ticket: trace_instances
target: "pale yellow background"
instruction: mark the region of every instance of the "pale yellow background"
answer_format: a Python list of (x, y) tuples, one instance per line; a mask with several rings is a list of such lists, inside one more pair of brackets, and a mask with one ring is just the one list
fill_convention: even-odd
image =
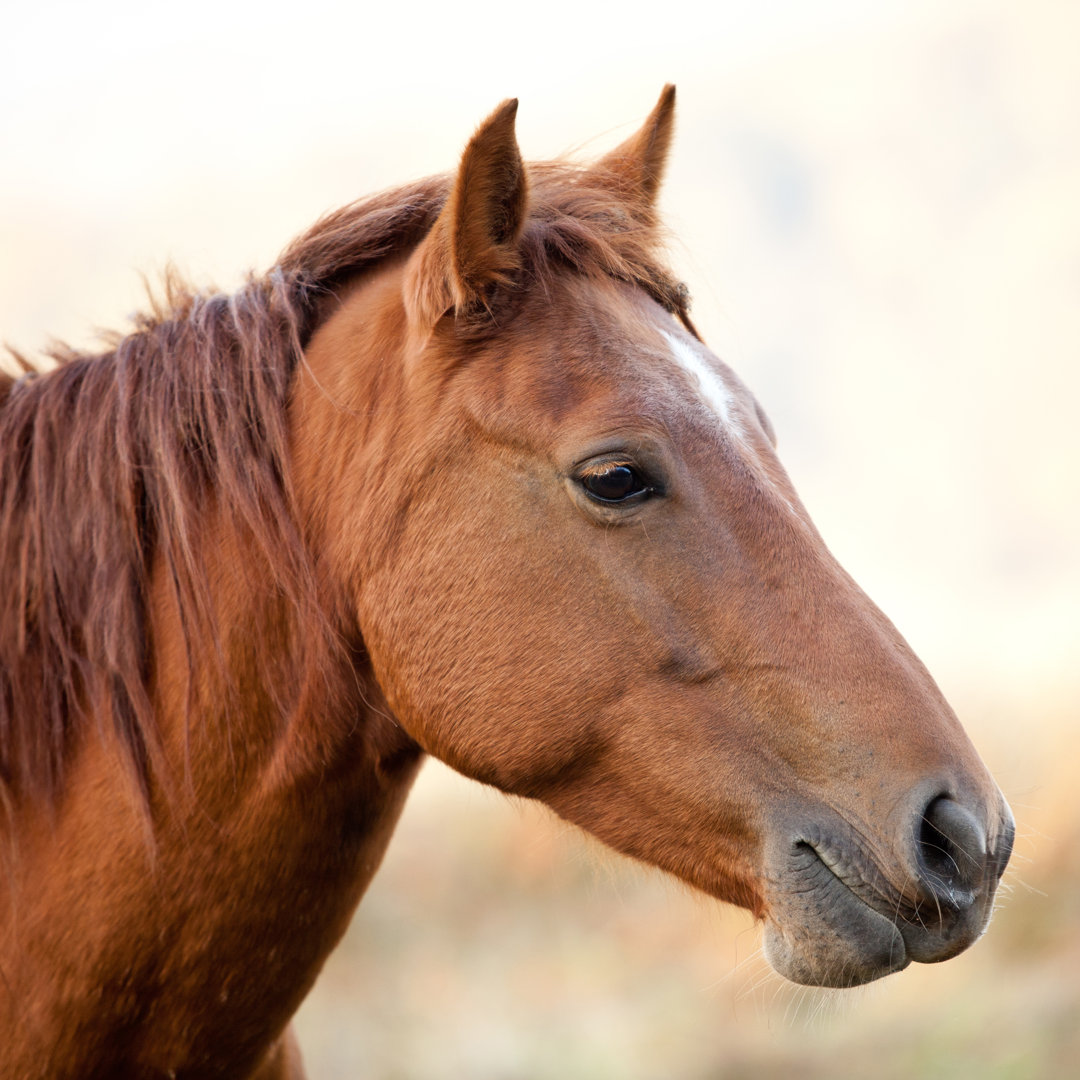
[(505, 801), (428, 764), (385, 867), (298, 1022), (313, 1077), (695, 1077), (788, 1075), (1053, 1077), (1080, 1062), (1080, 772), (1076, 726), (1080, 696), (1080, 434), (1080, 5), (1072, 2), (903, 2), (523, 4), (141, 2), (43, 3), (6, 6), (0, 21), (0, 338), (31, 352), (53, 335), (87, 345), (95, 326), (117, 328), (142, 302), (140, 271), (153, 277), (170, 259), (198, 282), (233, 286), (324, 210), (381, 187), (451, 168), (472, 127), (504, 96), (520, 96), (519, 137), (527, 158), (602, 151), (635, 128), (667, 80), (679, 84), (679, 131), (664, 197), (676, 265), (693, 290), (697, 322), (715, 349), (736, 366), (772, 413), (787, 466), (829, 544), (910, 639), (943, 686), (1015, 807), (1020, 831), (1007, 894), (986, 941), (944, 967), (918, 968), (854, 995), (793, 991), (765, 972), (751, 921), (605, 854), (537, 809)]

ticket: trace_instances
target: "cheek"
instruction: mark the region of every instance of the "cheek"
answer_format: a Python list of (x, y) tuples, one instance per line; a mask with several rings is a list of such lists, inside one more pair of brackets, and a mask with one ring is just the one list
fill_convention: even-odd
[(361, 626), (378, 680), (399, 722), (426, 750), (466, 774), (509, 791), (519, 791), (595, 750), (598, 720), (611, 712), (625, 674), (643, 661), (625, 643), (614, 640), (613, 629), (626, 624), (599, 602), (577, 560), (567, 557), (567, 539), (561, 530), (510, 530), (479, 522), (444, 531), (437, 546), (412, 548), (416, 557), (399, 559), (392, 572), (369, 582), (362, 597)]

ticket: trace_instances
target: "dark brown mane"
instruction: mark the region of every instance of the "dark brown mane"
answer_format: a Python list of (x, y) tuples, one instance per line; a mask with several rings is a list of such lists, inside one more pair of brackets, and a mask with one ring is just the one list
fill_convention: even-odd
[[(689, 299), (684, 285), (672, 278), (662, 257), (658, 223), (652, 213), (619, 197), (616, 179), (607, 185), (595, 165), (590, 170), (563, 162), (532, 164), (529, 168), (530, 195), (529, 218), (521, 240), (526, 280), (540, 278), (560, 265), (591, 276), (608, 276), (636, 284), (683, 321), (688, 321)], [(309, 320), (319, 298), (345, 280), (418, 242), (432, 225), (448, 196), (451, 177), (439, 176), (349, 205), (327, 216), (287, 247), (277, 266), (292, 281), (300, 306), (305, 307)], [(306, 338), (310, 321), (301, 326), (301, 337)]]
[[(59, 789), (66, 749), (81, 720), (92, 713), (111, 717), (141, 781), (158, 770), (157, 733), (147, 689), (146, 591), (152, 558), (161, 558), (173, 586), (190, 657), (195, 634), (216, 635), (199, 528), (207, 501), (214, 498), (231, 507), (234, 521), (260, 549), (274, 581), (292, 608), (314, 610), (314, 584), (308, 557), (294, 518), (288, 485), (286, 404), (295, 367), (327, 301), (344, 281), (419, 242), (448, 198), (449, 178), (437, 177), (354, 204), (327, 216), (287, 248), (275, 268), (232, 294), (196, 295), (176, 279), (167, 280), (164, 298), (100, 356), (53, 350), (58, 370), (0, 384), (0, 785), (0, 795), (53, 795)], [(618, 196), (618, 185), (569, 164), (532, 167), (530, 218), (522, 238), (525, 285), (559, 266), (634, 282), (686, 321), (686, 295), (661, 265), (656, 221)]]

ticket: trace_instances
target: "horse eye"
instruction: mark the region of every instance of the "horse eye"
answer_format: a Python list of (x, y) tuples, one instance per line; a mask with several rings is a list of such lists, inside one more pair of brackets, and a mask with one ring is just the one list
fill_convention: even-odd
[(653, 490), (632, 466), (624, 463), (613, 462), (595, 469), (582, 476), (580, 482), (590, 496), (602, 503), (620, 503), (649, 494)]

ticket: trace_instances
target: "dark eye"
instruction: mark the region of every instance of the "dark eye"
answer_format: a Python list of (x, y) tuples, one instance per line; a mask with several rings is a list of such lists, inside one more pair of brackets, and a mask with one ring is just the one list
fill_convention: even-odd
[(653, 490), (632, 465), (615, 461), (593, 466), (580, 477), (581, 484), (592, 498), (604, 503), (622, 503), (649, 495)]

